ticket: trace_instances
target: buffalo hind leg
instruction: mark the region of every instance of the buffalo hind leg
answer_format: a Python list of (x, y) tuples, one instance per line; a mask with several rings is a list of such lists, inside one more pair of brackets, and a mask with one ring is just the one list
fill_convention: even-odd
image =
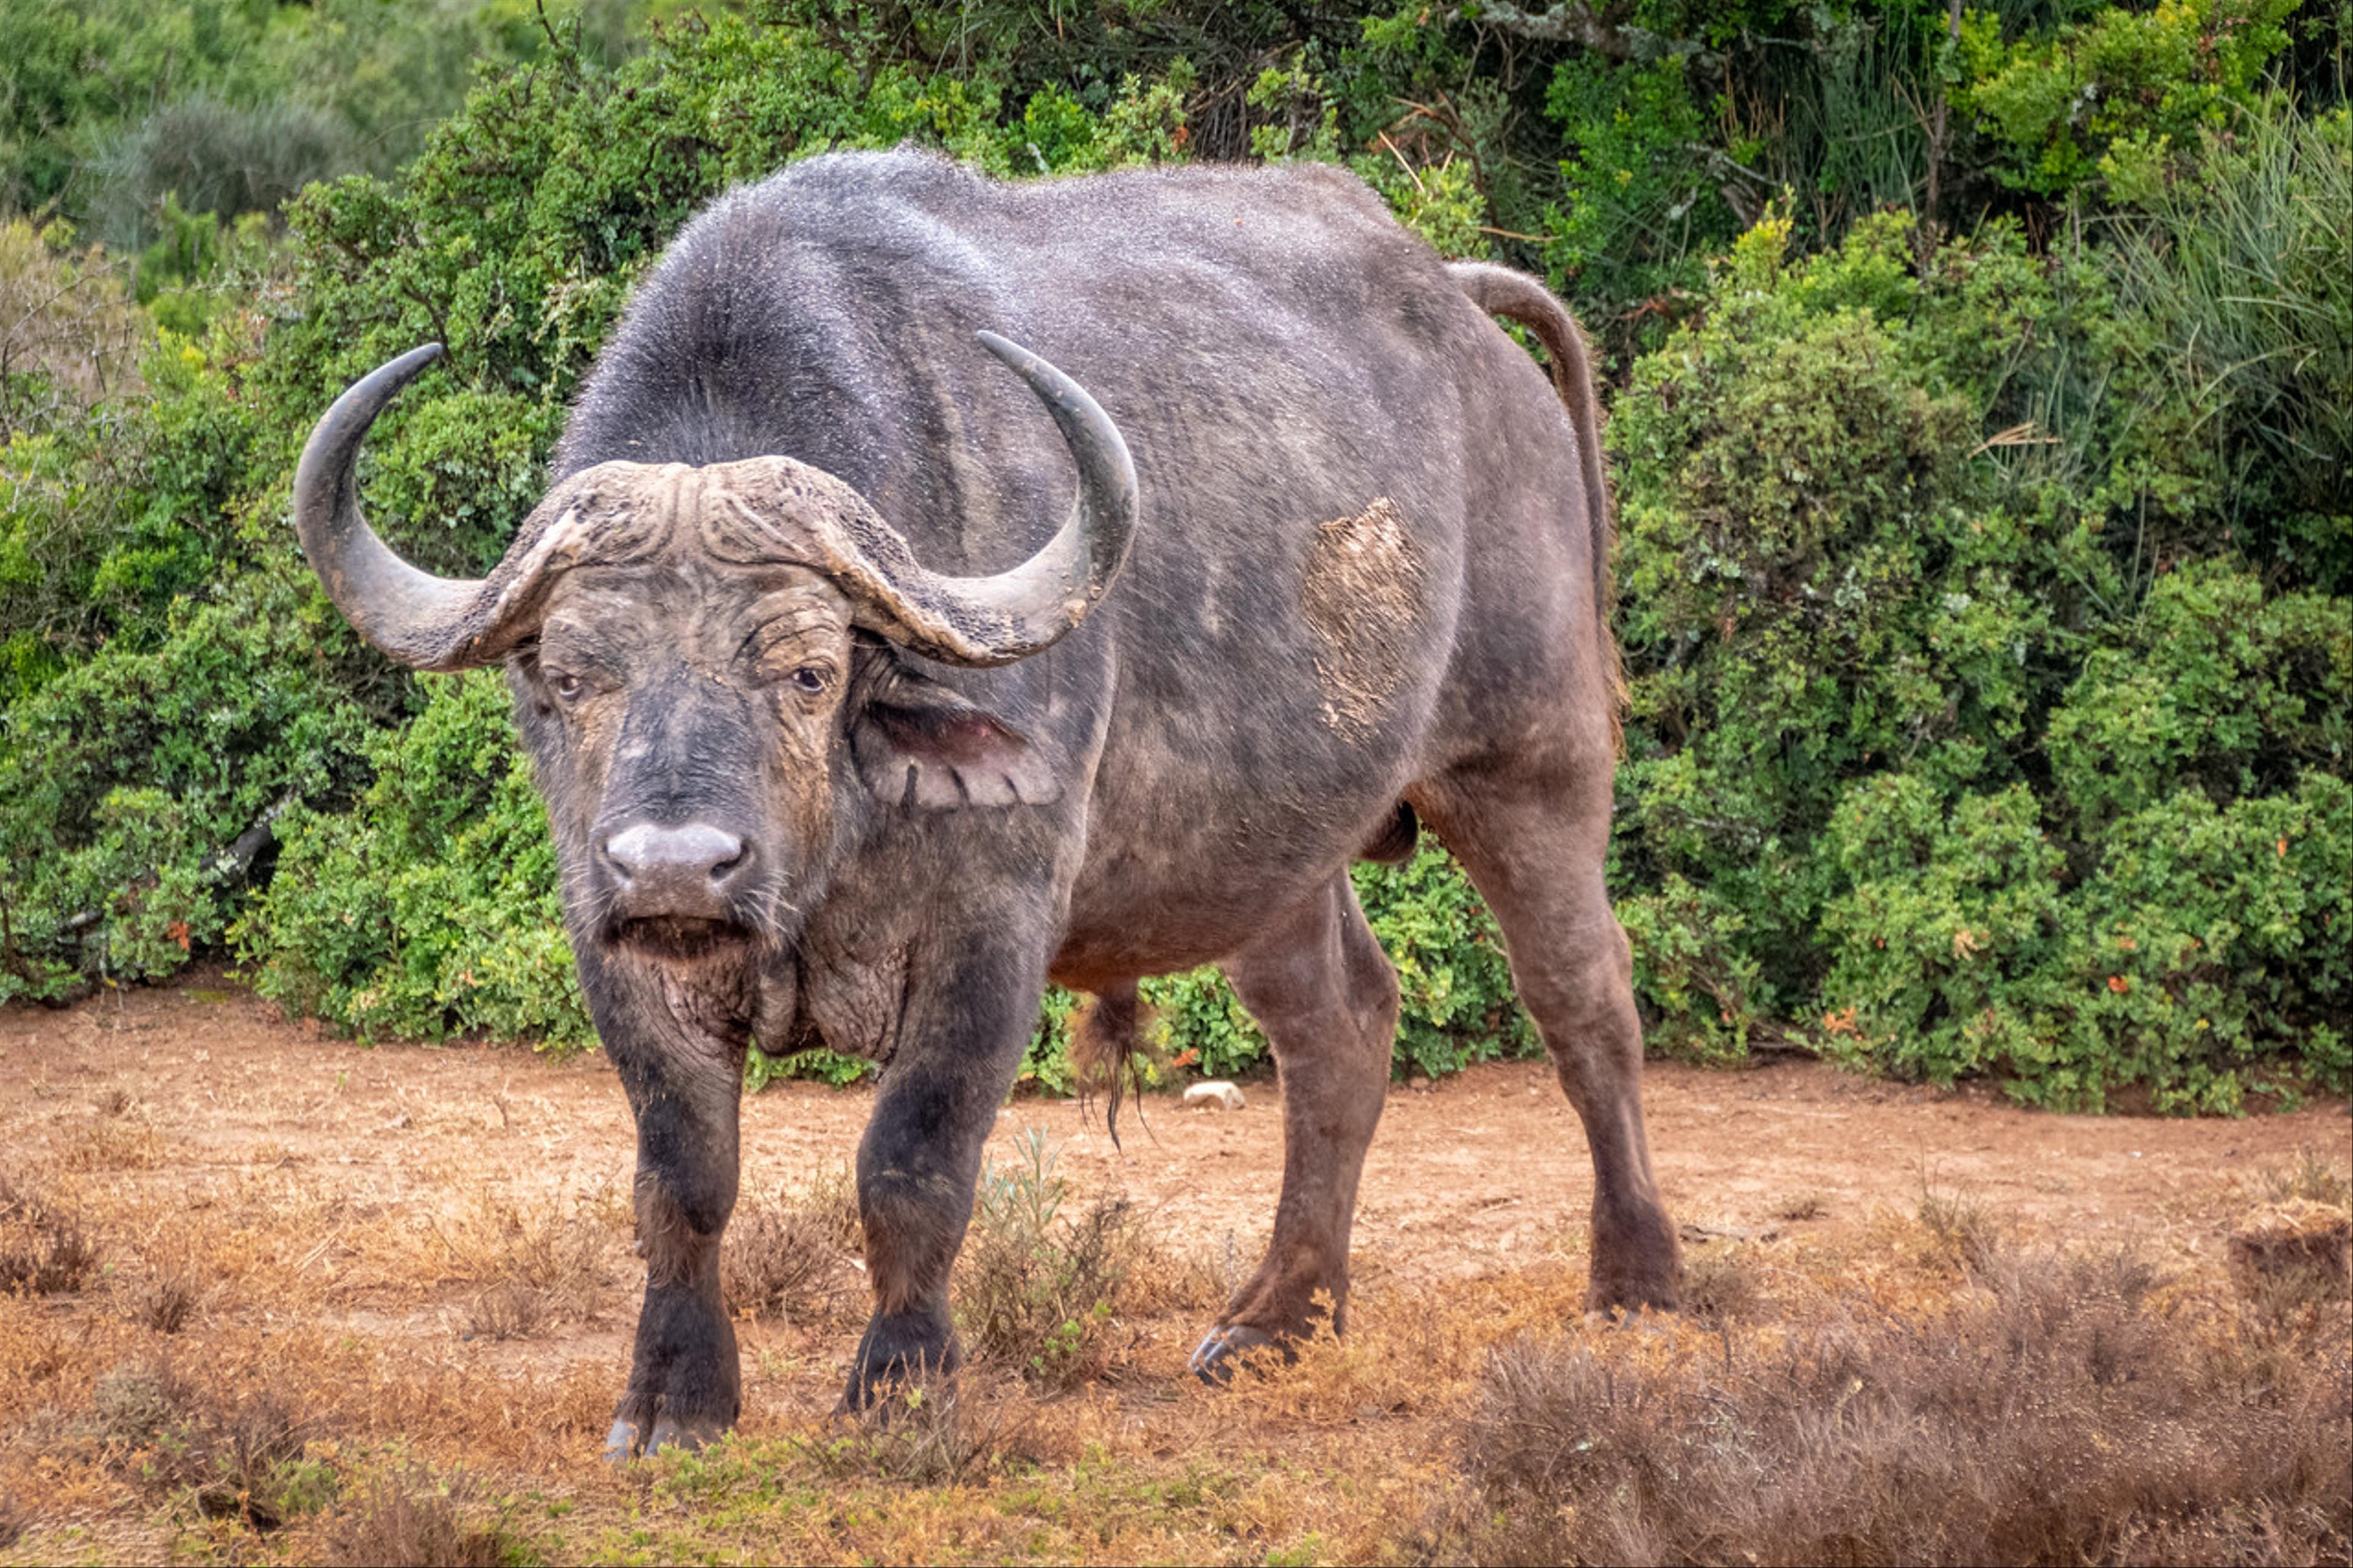
[(1677, 1237), (1652, 1178), (1640, 1098), (1643, 1045), (1630, 983), (1630, 948), (1609, 904), (1602, 871), (1609, 815), (1609, 763), (1606, 759), (1587, 768), (1529, 779), (1488, 773), (1415, 794), (1415, 804), (1464, 867), (1502, 927), (1516, 991), (1537, 1025), (1563, 1089), (1583, 1124), (1595, 1172), (1588, 1310), (1677, 1307), (1682, 1270)]
[(1284, 1118), (1285, 1167), (1273, 1230), (1264, 1258), (1192, 1357), (1191, 1368), (1207, 1381), (1223, 1380), (1241, 1353), (1306, 1332), (1321, 1296), (1328, 1300), (1335, 1329), (1341, 1327), (1347, 1291), (1350, 1236), (1363, 1163), (1385, 1101), (1399, 1005), (1395, 970), (1375, 940), (1345, 871), (1222, 966), (1240, 1000), (1266, 1031), (1279, 1069)]

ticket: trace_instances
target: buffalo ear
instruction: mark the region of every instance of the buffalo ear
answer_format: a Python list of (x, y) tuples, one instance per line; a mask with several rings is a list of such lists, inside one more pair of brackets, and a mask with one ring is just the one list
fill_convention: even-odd
[(950, 689), (906, 669), (886, 652), (870, 655), (853, 687), (849, 742), (857, 769), (867, 786), (887, 804), (928, 809), (1051, 804), (1062, 794), (1060, 773), (1046, 752), (997, 716)]

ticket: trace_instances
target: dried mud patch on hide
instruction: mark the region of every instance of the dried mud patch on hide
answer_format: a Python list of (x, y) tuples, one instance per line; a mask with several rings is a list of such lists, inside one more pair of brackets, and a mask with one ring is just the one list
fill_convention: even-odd
[(1301, 608), (1317, 644), (1315, 666), (1325, 697), (1322, 713), (1327, 726), (1338, 731), (1361, 731), (1374, 724), (1406, 676), (1411, 633), (1425, 611), (1425, 561), (1394, 502), (1385, 497), (1375, 500), (1362, 514), (1322, 523), (1308, 554), (1301, 592)]

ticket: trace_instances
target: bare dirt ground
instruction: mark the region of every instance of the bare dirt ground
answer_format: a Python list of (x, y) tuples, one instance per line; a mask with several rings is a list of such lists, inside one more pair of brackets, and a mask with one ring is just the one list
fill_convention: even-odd
[[(80, 1289), (0, 1297), (0, 1558), (237, 1559), (337, 1551), (333, 1541), (207, 1493), (200, 1466), (172, 1470), (167, 1421), (141, 1426), (114, 1407), (192, 1381), (293, 1402), (296, 1451), (344, 1494), (388, 1465), (426, 1465), (498, 1517), (512, 1555), (1161, 1556), (1297, 1561), (1392, 1557), (1445, 1480), (1463, 1400), (1488, 1344), (1576, 1322), (1590, 1175), (1577, 1123), (1541, 1064), (1483, 1067), (1428, 1089), (1394, 1089), (1368, 1164), (1356, 1233), (1353, 1348), (1260, 1388), (1214, 1394), (1180, 1376), (1219, 1286), (1252, 1264), (1270, 1222), (1282, 1160), (1277, 1085), (1253, 1081), (1241, 1112), (1190, 1112), (1152, 1095), (1119, 1148), (1072, 1103), (1018, 1099), (1001, 1114), (991, 1158), (1017, 1166), (1041, 1136), (1074, 1203), (1120, 1194), (1146, 1216), (1154, 1247), (1197, 1283), (1132, 1316), (1109, 1371), (1074, 1393), (1039, 1396), (1008, 1381), (990, 1417), (1021, 1426), (1018, 1459), (990, 1472), (986, 1526), (944, 1500), (970, 1487), (914, 1488), (874, 1462), (831, 1478), (821, 1435), (863, 1316), (850, 1284), (825, 1310), (744, 1323), (744, 1442), (818, 1442), (807, 1535), (795, 1535), (688, 1460), (607, 1473), (593, 1456), (625, 1368), (639, 1277), (628, 1255), (629, 1118), (601, 1057), (554, 1061), (509, 1046), (358, 1046), (294, 1022), (216, 974), (168, 989), (105, 994), (68, 1011), (0, 1008), (0, 1175), (82, 1226), (98, 1264)], [(1746, 1300), (1958, 1278), (1922, 1226), (1924, 1199), (1985, 1214), (2011, 1239), (2075, 1250), (2126, 1245), (2181, 1275), (2219, 1279), (2228, 1231), (2298, 1165), (2338, 1177), (2353, 1162), (2346, 1106), (2333, 1102), (2240, 1121), (2064, 1117), (2023, 1110), (1989, 1096), (1876, 1084), (1795, 1060), (1739, 1073), (1653, 1064), (1645, 1094), (1657, 1174), (1695, 1261), (1732, 1258)], [(745, 1101), (746, 1203), (804, 1190), (850, 1160), (869, 1095), (796, 1083)], [(504, 1321), (483, 1292), (520, 1268), (541, 1290), (525, 1321)], [(1047, 1500), (1002, 1507), (1008, 1475)], [(1297, 1486), (1277, 1496), (1256, 1479), (1290, 1473)], [(1408, 1363), (1424, 1351), (1430, 1379), (1418, 1389)]]

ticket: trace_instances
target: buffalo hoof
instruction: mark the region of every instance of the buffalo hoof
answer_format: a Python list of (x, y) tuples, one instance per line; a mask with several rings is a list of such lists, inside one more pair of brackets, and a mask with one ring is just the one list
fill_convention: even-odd
[(862, 1340), (838, 1411), (856, 1414), (892, 1405), (906, 1388), (944, 1385), (953, 1379), (962, 1361), (960, 1347), (944, 1315), (913, 1314), (878, 1315), (871, 1321)]
[(664, 1451), (696, 1452), (724, 1435), (728, 1424), (714, 1419), (700, 1420), (675, 1417), (666, 1413), (649, 1419), (626, 1411), (617, 1415), (606, 1439), (603, 1457), (607, 1463), (617, 1465)]
[(1273, 1336), (1248, 1325), (1231, 1324), (1214, 1329), (1195, 1351), (1188, 1363), (1188, 1369), (1206, 1384), (1221, 1385), (1229, 1383), (1237, 1368), (1257, 1352), (1278, 1344)]

